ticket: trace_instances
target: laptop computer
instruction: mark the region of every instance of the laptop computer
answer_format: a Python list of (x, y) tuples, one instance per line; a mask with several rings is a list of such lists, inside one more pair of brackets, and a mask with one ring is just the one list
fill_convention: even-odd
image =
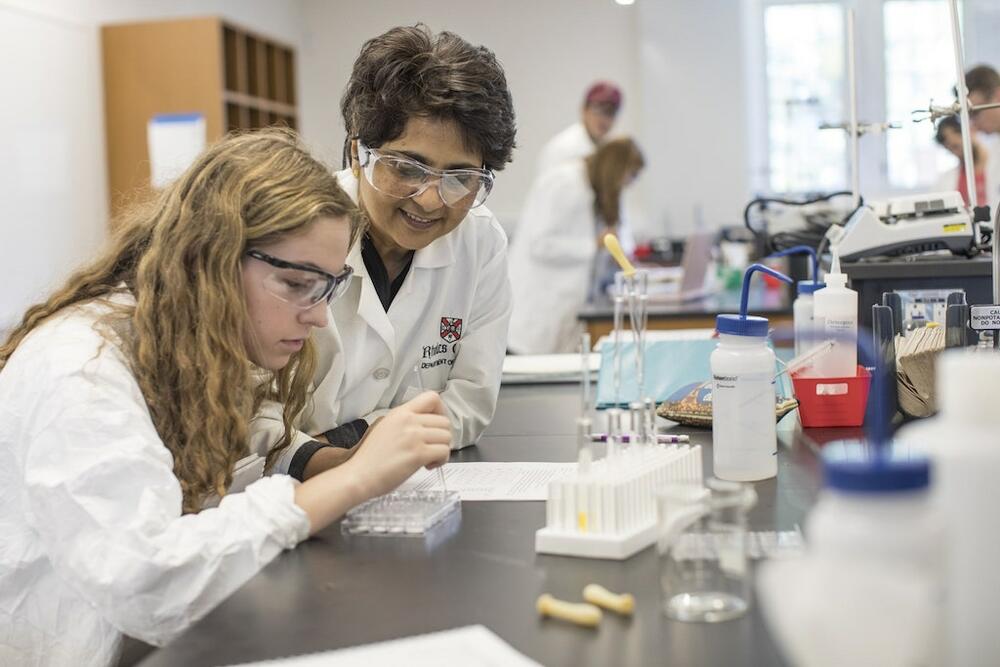
[(649, 278), (648, 297), (650, 302), (670, 303), (697, 300), (712, 293), (708, 272), (711, 262), (712, 251), (715, 233), (699, 231), (689, 235), (686, 240), (681, 265), (677, 267), (654, 268), (649, 270)]

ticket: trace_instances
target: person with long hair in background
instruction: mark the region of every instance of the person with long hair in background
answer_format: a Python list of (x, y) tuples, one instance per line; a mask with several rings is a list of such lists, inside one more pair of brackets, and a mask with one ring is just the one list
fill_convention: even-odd
[[(352, 272), (345, 262), (350, 244), (363, 230), (362, 216), (325, 167), (311, 157), (290, 133), (271, 131), (227, 138), (208, 149), (149, 206), (137, 210), (121, 224), (107, 248), (41, 304), (31, 307), (0, 348), (0, 665), (109, 665), (116, 663), (124, 634), (161, 646), (213, 608), (281, 552), (331, 523), (356, 504), (389, 491), (422, 466), (441, 464), (449, 453), (450, 431), (439, 396), (430, 391), (388, 413), (370, 433), (364, 450), (337, 467), (300, 484), (286, 473), (292, 426), (306, 406), (316, 356), (309, 330), (327, 325), (327, 304), (342, 294)], [(264, 402), (282, 406), (284, 435), (268, 450), (253, 450), (248, 439), (250, 419)]]
[(555, 167), (537, 180), (528, 195), (510, 250), (510, 272), (514, 301), (508, 343), (511, 352), (519, 354), (543, 354), (575, 351), (578, 345), (580, 328), (576, 313), (607, 281), (607, 275), (614, 270), (607, 252), (602, 248), (605, 233), (619, 233), (622, 227), (622, 193), (635, 179), (645, 164), (636, 142), (629, 138), (620, 138), (603, 143), (592, 156)]

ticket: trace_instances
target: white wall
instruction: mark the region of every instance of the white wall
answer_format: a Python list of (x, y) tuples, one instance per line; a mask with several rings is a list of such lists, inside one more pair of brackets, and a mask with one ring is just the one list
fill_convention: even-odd
[[(515, 222), (533, 176), (537, 154), (544, 141), (577, 118), (583, 90), (598, 77), (617, 81), (624, 90), (625, 102), (616, 133), (637, 133), (652, 165), (658, 152), (644, 136), (638, 60), (638, 8), (617, 6), (610, 0), (511, 0), (507, 2), (467, 4), (436, 0), (417, 3), (388, 0), (351, 3), (322, 0), (176, 0), (170, 3), (148, 0), (0, 0), (0, 76), (16, 104), (0, 105), (0, 121), (6, 130), (0, 138), (0, 265), (5, 279), (0, 282), (0, 331), (12, 325), (25, 308), (63, 281), (68, 271), (91, 257), (106, 237), (107, 206), (99, 26), (108, 23), (216, 14), (290, 43), (298, 49), (301, 130), (308, 145), (332, 166), (339, 166), (343, 134), (338, 101), (362, 42), (390, 27), (424, 21), (434, 30), (453, 30), (470, 41), (490, 46), (503, 62), (514, 99), (518, 123), (518, 146), (513, 163), (500, 174), (490, 205), (506, 224)], [(652, 179), (645, 177), (638, 186), (641, 212), (644, 189), (654, 189)]]
[(93, 85), (100, 81), (100, 57), (93, 29), (77, 21), (47, 18), (0, 5), (0, 79), (9, 95), (0, 107), (0, 227), (3, 235), (0, 244), (0, 331), (12, 325), (29, 303), (35, 301), (55, 279), (93, 251), (104, 237), (103, 221), (107, 213), (103, 123), (100, 90)]
[(108, 210), (99, 27), (105, 23), (183, 16), (219, 15), (297, 45), (301, 42), (302, 11), (298, 1), (274, 2), (267, 0), (174, 0), (170, 2), (115, 0), (0, 0), (0, 78), (6, 92), (0, 111), (0, 268), (0, 332), (16, 323), (27, 306), (39, 300), (60, 283), (71, 269), (90, 258), (106, 237)]
[(363, 41), (397, 25), (411, 25), (421, 20), (434, 31), (452, 30), (471, 42), (491, 48), (502, 63), (513, 97), (518, 124), (517, 147), (513, 162), (499, 175), (488, 205), (508, 227), (517, 217), (532, 178), (539, 148), (547, 139), (578, 118), (584, 92), (591, 81), (601, 78), (617, 81), (624, 91), (624, 105), (615, 132), (624, 133), (638, 129), (641, 101), (636, 51), (637, 21), (636, 6), (622, 7), (609, 0), (507, 0), (500, 2), (458, 3), (446, 0), (371, 0), (349, 3), (334, 3), (323, 0), (304, 0), (307, 31), (302, 56), (302, 129), (306, 140), (329, 162), (340, 165), (344, 132), (339, 110), (340, 97)]
[(696, 2), (640, 2), (636, 6), (640, 9), (639, 36), (641, 87), (644, 96), (640, 140), (647, 149), (647, 168), (642, 177), (647, 186), (646, 210), (650, 212), (649, 230), (680, 237), (693, 228), (700, 217), (706, 225), (739, 224), (742, 208), (749, 199), (748, 139), (745, 122), (745, 82), (741, 4), (730, 0), (700, 0)]

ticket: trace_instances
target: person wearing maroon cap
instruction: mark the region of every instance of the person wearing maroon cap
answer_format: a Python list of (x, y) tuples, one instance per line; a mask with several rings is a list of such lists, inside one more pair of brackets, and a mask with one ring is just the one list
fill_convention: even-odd
[(596, 148), (609, 134), (622, 103), (622, 92), (615, 84), (605, 81), (598, 81), (590, 86), (585, 94), (580, 121), (573, 124), (556, 135), (545, 144), (540, 155), (537, 174), (539, 176), (558, 164), (583, 158), (593, 153)]

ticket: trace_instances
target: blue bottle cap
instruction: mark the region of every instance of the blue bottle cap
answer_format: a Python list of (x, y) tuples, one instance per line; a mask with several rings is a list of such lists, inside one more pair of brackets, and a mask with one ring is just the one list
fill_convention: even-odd
[(769, 323), (766, 318), (757, 316), (743, 316), (735, 314), (721, 314), (717, 316), (716, 325), (717, 331), (721, 334), (726, 334), (744, 336), (766, 337), (769, 329)]
[(797, 294), (802, 295), (811, 294), (825, 287), (825, 283), (812, 280), (797, 281)]
[(871, 494), (916, 491), (928, 488), (930, 479), (930, 463), (926, 456), (901, 451), (891, 447), (864, 448), (859, 445), (838, 448), (831, 442), (823, 451), (823, 465), (825, 486), (841, 492)]
[(779, 272), (760, 264), (753, 264), (745, 271), (742, 287), (740, 310), (740, 314), (721, 314), (717, 316), (716, 325), (717, 331), (721, 334), (727, 334), (745, 336), (767, 337), (768, 329), (768, 320), (765, 318), (747, 315), (749, 292), (749, 286), (752, 275), (756, 272), (763, 272), (791, 285), (792, 281), (789, 277)]

